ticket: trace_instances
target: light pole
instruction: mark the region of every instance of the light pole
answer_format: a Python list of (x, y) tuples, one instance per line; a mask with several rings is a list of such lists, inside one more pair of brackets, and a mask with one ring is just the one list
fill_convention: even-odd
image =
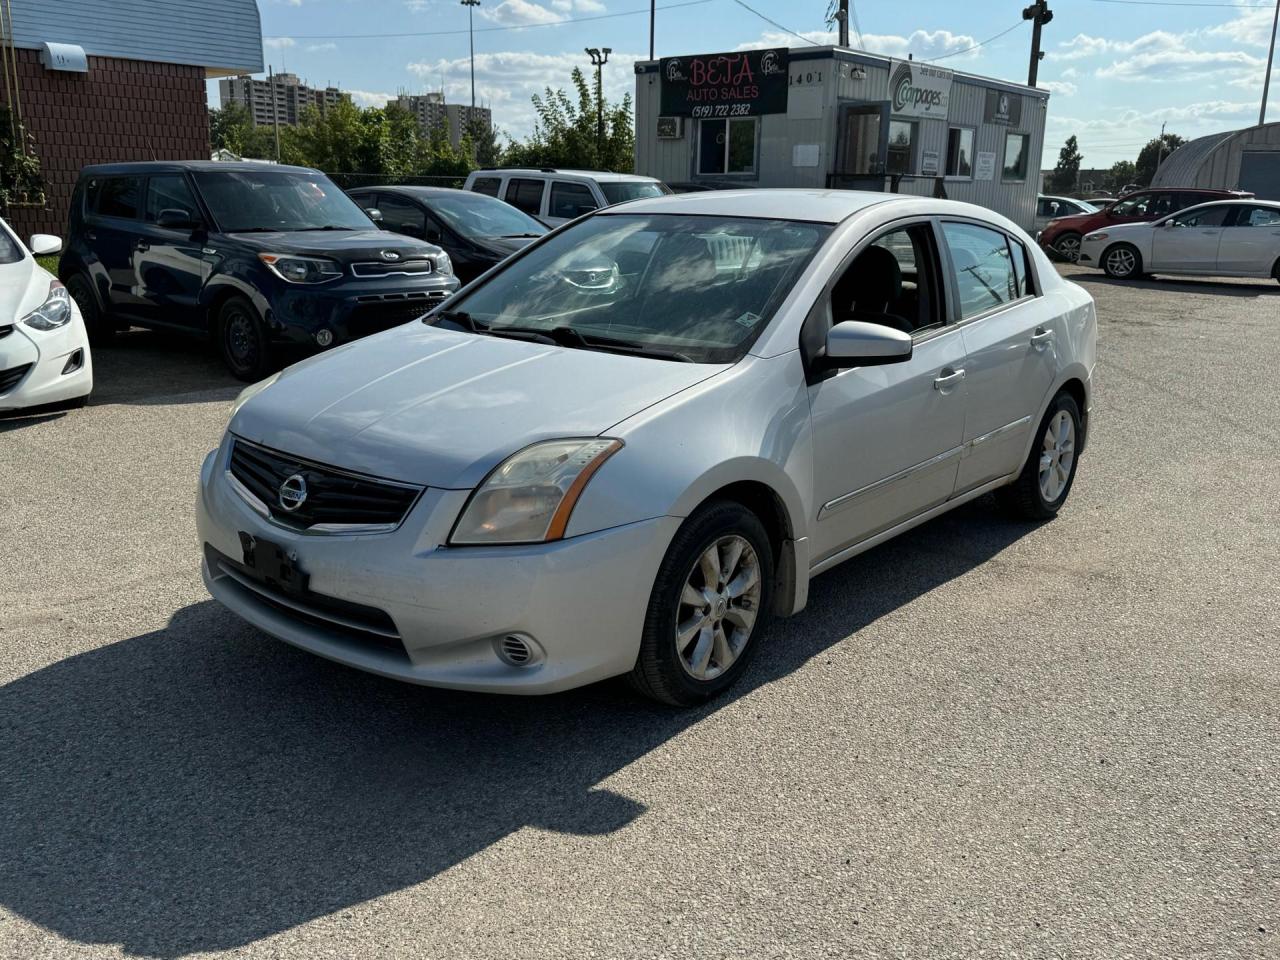
[(1273, 21), (1273, 26), (1268, 57), (1258, 125), (1264, 124), (1268, 98), (1272, 64), (1275, 50), (1277, 27), (1280, 23), (1280, 0), (1277, 0), (1277, 6)]
[(475, 86), (474, 53), (473, 8), (480, 6), (480, 0), (460, 0), (461, 4), (468, 8), (469, 33), (470, 57), (471, 91), (471, 106), (474, 111), (476, 105)]
[(604, 129), (602, 87), (602, 68), (608, 61), (608, 56), (611, 52), (611, 48), (584, 48), (596, 70), (597, 104), (597, 162), (600, 162), (603, 147)]

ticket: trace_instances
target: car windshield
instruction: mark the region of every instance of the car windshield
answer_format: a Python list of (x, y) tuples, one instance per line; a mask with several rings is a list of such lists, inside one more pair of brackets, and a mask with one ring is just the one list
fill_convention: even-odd
[(15, 263), (24, 259), (25, 254), (23, 249), (4, 225), (0, 224), (0, 264), (8, 264)]
[(659, 183), (650, 181), (621, 181), (598, 183), (607, 201), (610, 205), (632, 200), (656, 197), (661, 196), (667, 193)]
[(329, 179), (321, 174), (274, 170), (252, 171), (201, 171), (194, 175), (205, 201), (223, 232), (331, 230), (363, 230), (373, 228), (369, 217)]
[(1075, 203), (1080, 208), (1080, 212), (1087, 213), (1093, 213), (1098, 212), (1099, 208), (1092, 203), (1082, 200), (1076, 200)]
[(493, 277), (427, 321), (461, 320), (466, 327), (499, 335), (506, 329), (585, 349), (611, 349), (708, 364), (734, 362), (746, 352), (832, 229), (829, 225), (782, 220), (679, 215), (616, 215), (598, 215), (563, 231), (513, 261)]
[(483, 238), (524, 236), (529, 235), (539, 236), (547, 232), (547, 227), (537, 220), (509, 204), (486, 195), (459, 191), (456, 195), (438, 194), (423, 198), (431, 210), (450, 227), (462, 236)]

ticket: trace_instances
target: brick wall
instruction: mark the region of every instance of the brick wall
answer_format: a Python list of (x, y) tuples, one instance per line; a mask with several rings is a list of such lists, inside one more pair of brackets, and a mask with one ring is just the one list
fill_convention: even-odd
[(88, 74), (44, 70), (36, 50), (18, 49), (17, 53), (22, 115), (28, 132), (34, 137), (49, 200), (46, 209), (16, 208), (10, 211), (10, 223), (24, 240), (32, 233), (43, 232), (64, 235), (69, 202), (80, 168), (87, 164), (119, 161), (208, 159), (210, 154), (204, 72), (203, 67), (90, 56)]

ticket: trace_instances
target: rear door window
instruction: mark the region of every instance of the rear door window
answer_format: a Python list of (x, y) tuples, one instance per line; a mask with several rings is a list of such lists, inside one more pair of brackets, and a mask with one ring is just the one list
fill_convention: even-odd
[(538, 216), (541, 211), (541, 205), (545, 182), (540, 180), (514, 178), (508, 182), (504, 199), (517, 208), (532, 216)]
[(494, 197), (498, 197), (501, 184), (501, 179), (496, 177), (478, 177), (473, 182), (471, 189), (472, 191)]
[(597, 209), (597, 205), (589, 188), (579, 183), (556, 181), (552, 183), (548, 213), (549, 217), (572, 219)]
[(1280, 226), (1280, 208), (1257, 206), (1237, 207), (1236, 219), (1233, 226), (1242, 227), (1275, 227)]
[(1020, 296), (1018, 278), (1010, 254), (1008, 241), (1002, 232), (973, 224), (949, 222), (942, 225), (950, 255), (950, 267), (956, 284), (962, 318), (967, 319), (1010, 302)]
[(377, 207), (382, 214), (382, 225), (386, 230), (421, 239), (425, 238), (426, 228), (426, 221), (424, 212), (416, 203), (401, 197), (384, 193), (378, 195)]
[(90, 187), (90, 211), (100, 216), (137, 219), (141, 186), (141, 177), (106, 177), (100, 181), (95, 189), (92, 183)]

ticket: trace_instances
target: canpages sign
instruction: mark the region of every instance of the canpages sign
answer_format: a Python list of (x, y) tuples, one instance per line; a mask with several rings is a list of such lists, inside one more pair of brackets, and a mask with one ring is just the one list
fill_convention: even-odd
[(661, 91), (661, 111), (662, 115), (707, 118), (743, 116), (786, 112), (788, 99), (788, 54), (786, 49), (769, 49), (662, 59), (660, 63)]
[(949, 105), (949, 97), (953, 76), (952, 71), (912, 61), (893, 60), (891, 64), (889, 94), (893, 115), (912, 117), (946, 119)]

